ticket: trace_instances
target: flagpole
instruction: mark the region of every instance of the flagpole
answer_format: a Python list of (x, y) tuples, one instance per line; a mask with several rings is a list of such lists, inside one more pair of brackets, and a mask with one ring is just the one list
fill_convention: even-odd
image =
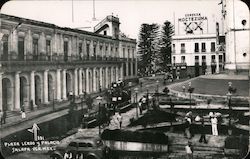
[(73, 0), (72, 1), (72, 22), (74, 22), (74, 11)]

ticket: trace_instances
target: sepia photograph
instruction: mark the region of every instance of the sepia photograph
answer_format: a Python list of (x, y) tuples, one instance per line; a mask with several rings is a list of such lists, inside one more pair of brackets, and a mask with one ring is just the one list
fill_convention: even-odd
[(245, 0), (7, 0), (1, 5), (0, 14), (0, 153), (4, 159), (246, 159), (250, 158), (250, 0)]

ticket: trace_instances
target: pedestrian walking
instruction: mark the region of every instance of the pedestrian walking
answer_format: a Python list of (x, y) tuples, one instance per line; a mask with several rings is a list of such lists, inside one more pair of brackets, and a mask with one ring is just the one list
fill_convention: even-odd
[(118, 119), (120, 130), (122, 127), (122, 122), (123, 118), (120, 112), (117, 114), (117, 121)]
[(188, 143), (185, 147), (186, 152), (187, 156), (186, 155), (187, 159), (193, 159), (193, 147), (191, 141), (188, 141)]
[(185, 93), (186, 89), (185, 85), (183, 85), (182, 88), (183, 93)]
[(5, 109), (3, 112), (3, 124), (7, 123), (6, 122), (6, 119), (7, 115)]
[(207, 143), (205, 129), (204, 118), (202, 115), (200, 118), (201, 124), (200, 131), (201, 135), (199, 140), (200, 144), (202, 142)]
[(3, 122), (3, 112), (4, 111), (0, 110), (0, 118), (1, 122), (0, 122), (2, 126)]
[(30, 100), (30, 110), (33, 111), (34, 109), (34, 105), (33, 100)]
[(218, 136), (218, 131), (217, 127), (218, 121), (216, 117), (217, 116), (213, 116), (211, 119), (212, 131), (212, 135)]
[(185, 129), (184, 132), (184, 136), (189, 139), (191, 138), (190, 127), (191, 123), (191, 119), (189, 117), (185, 117), (185, 121), (184, 125)]
[(26, 118), (26, 115), (25, 111), (21, 111), (21, 118), (24, 119)]
[(139, 101), (138, 105), (140, 113), (141, 116), (142, 114), (142, 103), (143, 102)]

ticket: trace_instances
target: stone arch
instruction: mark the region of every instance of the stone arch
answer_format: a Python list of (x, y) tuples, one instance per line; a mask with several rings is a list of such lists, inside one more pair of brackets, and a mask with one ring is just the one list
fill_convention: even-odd
[(66, 72), (66, 89), (67, 95), (69, 92), (73, 92), (73, 82), (72, 73), (70, 72)]
[(11, 79), (7, 78), (3, 78), (1, 82), (2, 82), (2, 101), (3, 109), (4, 111), (13, 110), (13, 106), (14, 92), (13, 81)]
[(100, 82), (99, 84), (100, 81), (99, 68), (96, 68), (95, 71), (95, 80), (96, 78), (95, 84), (96, 88), (95, 89), (98, 93), (100, 86), (99, 88)]
[(28, 99), (29, 95), (28, 97), (29, 88), (28, 90), (29, 87), (27, 78), (24, 76), (20, 76), (20, 105), (26, 107), (28, 107), (29, 103), (29, 97)]
[(111, 84), (111, 76), (112, 78), (111, 73), (111, 68), (109, 66), (108, 71), (108, 86), (112, 85)]
[(42, 79), (40, 75), (35, 75), (34, 79), (35, 77), (35, 103), (36, 105), (40, 105), (42, 101), (42, 80), (40, 79)]
[(81, 77), (82, 79), (82, 88), (83, 92), (86, 92), (86, 79), (85, 70), (83, 70), (82, 73)]
[(93, 90), (93, 82), (92, 71), (90, 70), (88, 71), (89, 77), (88, 75), (89, 79), (89, 92), (91, 93)]
[(102, 70), (102, 87), (103, 89), (107, 87), (105, 85), (106, 77), (106, 76), (104, 68)]

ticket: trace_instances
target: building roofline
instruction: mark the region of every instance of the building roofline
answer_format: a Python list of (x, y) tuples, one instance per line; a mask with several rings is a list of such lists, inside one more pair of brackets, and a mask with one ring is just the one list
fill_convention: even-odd
[[(66, 31), (70, 31), (75, 33), (79, 33), (89, 35), (96, 36), (109, 39), (112, 40), (114, 40), (115, 39), (111, 36), (104, 35), (100, 34), (98, 34), (91, 32), (83, 30), (68, 28), (70, 27), (61, 27), (54, 24), (40, 21), (29, 19), (21, 17), (13, 16), (14, 15), (9, 15), (1, 13), (0, 12), (0, 17), (2, 21), (4, 20), (9, 21), (7, 20), (12, 21), (21, 22), (25, 24), (38, 25), (44, 27), (48, 27), (54, 29), (60, 29)], [(136, 39), (132, 39), (128, 38), (128, 40), (122, 39), (118, 39), (116, 40), (124, 41), (124, 40), (129, 42), (136, 41)]]

